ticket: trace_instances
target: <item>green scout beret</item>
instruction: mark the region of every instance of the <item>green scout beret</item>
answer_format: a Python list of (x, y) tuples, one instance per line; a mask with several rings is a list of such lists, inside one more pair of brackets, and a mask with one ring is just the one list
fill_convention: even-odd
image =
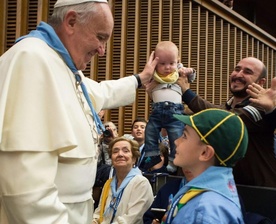
[(213, 147), (215, 151), (215, 154), (220, 163), (221, 166), (225, 166), (230, 167), (234, 166), (237, 161), (244, 157), (247, 149), (248, 141), (248, 135), (247, 130), (243, 122), (240, 117), (228, 111), (219, 109), (212, 108), (212, 109), (203, 110), (193, 115), (188, 116), (184, 115), (175, 115), (173, 116), (187, 125), (192, 127), (198, 134), (203, 142)]

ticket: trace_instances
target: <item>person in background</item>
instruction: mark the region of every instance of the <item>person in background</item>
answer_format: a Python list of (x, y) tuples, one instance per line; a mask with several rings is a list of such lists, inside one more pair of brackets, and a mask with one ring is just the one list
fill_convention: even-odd
[(133, 138), (133, 139), (137, 141), (139, 145), (139, 150), (141, 154), (141, 155), (139, 158), (137, 165), (140, 169), (141, 167), (143, 162), (144, 156), (144, 148), (145, 134), (145, 130), (147, 123), (147, 121), (143, 118), (137, 118), (133, 121), (131, 129), (131, 135)]
[(162, 219), (162, 223), (167, 224), (173, 224), (192, 223), (196, 224), (207, 223), (218, 223), (222, 224), (235, 223), (244, 223), (240, 202), (232, 172), (232, 168), (246, 153), (248, 141), (248, 133), (245, 125), (239, 116), (225, 110), (211, 108), (199, 112), (193, 115), (188, 116), (182, 115), (173, 115), (186, 125), (182, 135), (175, 141), (176, 147), (176, 153), (174, 163), (178, 166), (182, 168), (186, 181), (183, 186), (173, 197), (166, 213)]
[(236, 164), (236, 165), (233, 169), (236, 183), (240, 184), (257, 186), (276, 187), (276, 159), (274, 153), (274, 131), (275, 129), (267, 117), (266, 111), (262, 108), (250, 102), (250, 96), (247, 92), (247, 87), (253, 83), (263, 86), (266, 80), (267, 70), (263, 62), (256, 58), (252, 57), (247, 57), (239, 61), (230, 75), (229, 80), (229, 87), (233, 96), (223, 105), (215, 105), (203, 99), (191, 90), (186, 75), (181, 70), (179, 71), (180, 75), (178, 82), (182, 89), (183, 94), (182, 97), (183, 102), (187, 104), (190, 109), (195, 113), (208, 108), (222, 108), (235, 113), (238, 114), (245, 124), (247, 128), (250, 137), (247, 152), (244, 158)]
[[(183, 114), (184, 108), (181, 97), (182, 93), (180, 86), (176, 82), (178, 78), (178, 67), (181, 67), (179, 63), (179, 54), (177, 46), (172, 41), (160, 41), (155, 48), (155, 56), (159, 58), (159, 59), (154, 76), (155, 85), (152, 85), (151, 88), (147, 88), (147, 91), (153, 102), (152, 105), (152, 110), (146, 127), (145, 140), (145, 160), (144, 169), (148, 170), (161, 161), (160, 152), (158, 146), (160, 135), (162, 128), (166, 129), (168, 136), (170, 145), (169, 162), (167, 168), (168, 172), (175, 173), (177, 169), (173, 162), (175, 150), (174, 140), (180, 136), (184, 128), (183, 123), (174, 118), (172, 114)], [(195, 71), (191, 68), (187, 68), (187, 74), (191, 79), (191, 83), (195, 78)]]
[(100, 110), (100, 113), (99, 111), (98, 115), (101, 121), (102, 118), (103, 120), (103, 118), (105, 114), (105, 110)]
[(168, 173), (167, 168), (163, 165), (167, 166), (168, 162), (168, 148), (165, 146), (159, 145), (160, 153), (160, 162), (154, 165), (154, 166), (147, 170), (144, 169), (145, 157), (145, 150), (144, 146), (145, 138), (145, 131), (147, 123), (147, 121), (143, 118), (137, 118), (133, 121), (132, 125), (132, 129), (131, 134), (132, 138), (138, 142), (141, 155), (138, 161), (137, 165), (143, 172), (148, 173), (152, 173), (161, 172)]
[(133, 121), (131, 129), (131, 134), (134, 140), (136, 140), (138, 142), (140, 149), (144, 146), (145, 134), (145, 130), (147, 123), (147, 121), (143, 118), (137, 118)]
[(32, 31), (27, 35), (17, 39), (15, 44), (0, 57), (0, 159), (0, 223), (8, 223), (12, 224), (31, 223), (47, 224), (52, 223), (66, 224), (70, 223), (79, 224), (91, 224), (93, 211), (92, 188), (96, 177), (98, 137), (104, 128), (99, 119), (97, 113), (103, 109), (109, 109), (126, 105), (133, 103), (136, 98), (136, 89), (151, 80), (158, 58), (154, 58), (154, 53), (152, 53), (143, 71), (137, 75), (133, 75), (116, 80), (110, 80), (99, 83), (84, 76), (82, 72), (94, 55), (103, 56), (107, 42), (112, 34), (114, 22), (111, 10), (106, 0), (58, 0), (55, 4), (49, 23), (42, 22)]
[(104, 187), (102, 193), (99, 205), (95, 211), (93, 217), (93, 223), (109, 224), (110, 223), (143, 223), (142, 220), (143, 215), (150, 206), (153, 200), (153, 195), (152, 188), (148, 180), (142, 174), (136, 164), (140, 155), (139, 146), (135, 140), (128, 139), (124, 137), (117, 137), (110, 144), (110, 155), (115, 172), (115, 176), (106, 182)]
[(104, 123), (105, 129), (103, 133), (100, 138), (100, 142), (98, 148), (98, 155), (97, 170), (95, 183), (93, 187), (93, 193), (94, 207), (95, 209), (98, 205), (99, 200), (102, 189), (105, 183), (109, 178), (111, 170), (111, 159), (109, 155), (109, 144), (114, 138), (118, 137), (117, 129), (116, 125), (112, 122), (108, 121)]
[(117, 127), (116, 126), (113, 122), (109, 121), (104, 123), (105, 130), (101, 136), (99, 145), (98, 150), (98, 165), (104, 164), (111, 165), (111, 159), (108, 152), (109, 144), (114, 138), (118, 137)]

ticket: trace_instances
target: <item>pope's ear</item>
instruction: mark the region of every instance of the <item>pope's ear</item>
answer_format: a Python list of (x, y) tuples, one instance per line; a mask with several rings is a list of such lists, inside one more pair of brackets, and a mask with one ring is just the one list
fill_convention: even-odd
[(74, 11), (71, 11), (67, 12), (67, 13), (64, 18), (64, 22), (66, 30), (70, 32), (74, 29), (74, 27), (77, 22), (77, 16), (78, 16), (76, 12)]
[(208, 161), (214, 158), (215, 154), (215, 152), (214, 148), (210, 145), (204, 145), (201, 152), (200, 156), (200, 160), (203, 161)]

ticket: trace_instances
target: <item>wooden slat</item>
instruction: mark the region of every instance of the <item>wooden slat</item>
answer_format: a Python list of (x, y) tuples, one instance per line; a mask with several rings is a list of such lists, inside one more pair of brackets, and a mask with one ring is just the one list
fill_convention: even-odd
[(9, 0), (4, 0), (0, 1), (0, 27), (2, 27), (2, 31), (0, 33), (0, 52), (4, 52), (6, 50), (7, 40), (6, 38), (7, 34), (7, 26), (6, 26), (8, 18), (7, 7), (7, 1)]
[(6, 45), (5, 49), (7, 49), (13, 46), (14, 42), (16, 38), (16, 23), (17, 13), (16, 9), (17, 5), (17, 1), (15, 0), (11, 0), (7, 2), (7, 16), (6, 33), (6, 42), (5, 40)]
[[(37, 2), (37, 24), (39, 24), (41, 20), (42, 21), (48, 21), (49, 15), (50, 13), (48, 12), (52, 9), (52, 5), (51, 0), (37, 0), (38, 4)], [(52, 11), (51, 12), (52, 14)]]

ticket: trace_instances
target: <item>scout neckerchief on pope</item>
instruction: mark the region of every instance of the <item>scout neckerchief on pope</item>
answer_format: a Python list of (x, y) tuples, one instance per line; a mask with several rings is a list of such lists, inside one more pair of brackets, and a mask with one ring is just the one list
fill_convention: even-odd
[(80, 77), (79, 72), (75, 66), (73, 61), (69, 53), (59, 38), (54, 30), (51, 26), (44, 22), (40, 22), (40, 23), (37, 27), (37, 29), (32, 31), (27, 35), (21, 37), (16, 40), (16, 42), (18, 42), (23, 39), (25, 38), (32, 37), (38, 38), (42, 40), (46, 43), (53, 49), (58, 52), (68, 66), (74, 74), (77, 82), (81, 85), (82, 90), (85, 97), (92, 113), (96, 126), (97, 130), (97, 131), (100, 135), (105, 129), (100, 119), (95, 110), (87, 92), (87, 90), (85, 86)]

